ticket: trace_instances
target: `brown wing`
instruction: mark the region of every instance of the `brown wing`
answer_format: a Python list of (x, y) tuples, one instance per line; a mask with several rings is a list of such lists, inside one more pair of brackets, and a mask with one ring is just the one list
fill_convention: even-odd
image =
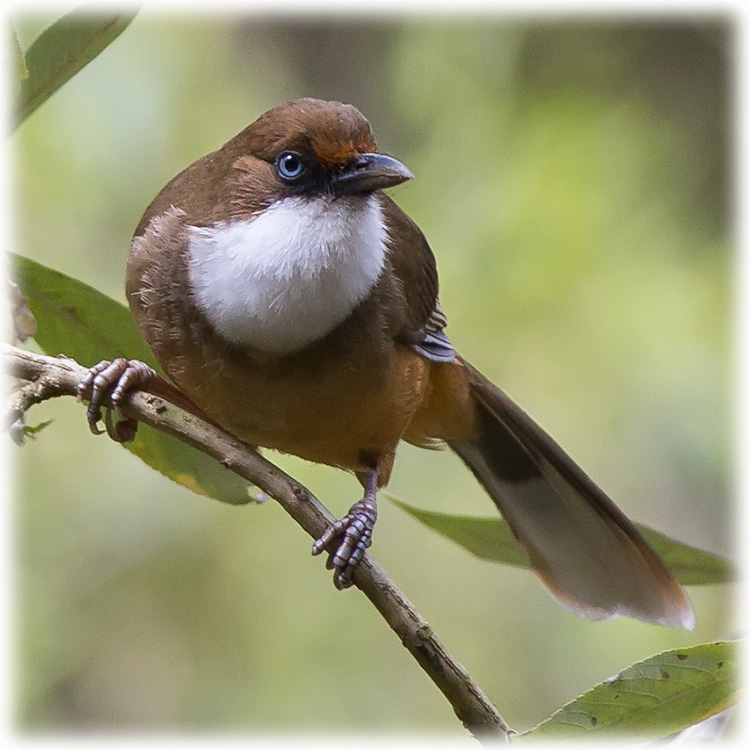
[(455, 359), (455, 352), (444, 331), (447, 321), (438, 301), (438, 276), (434, 256), (423, 234), (414, 222), (388, 197), (384, 196), (383, 205), (390, 241), (388, 260), (395, 276), (399, 280), (406, 307), (406, 323), (395, 338), (422, 356), (433, 361), (450, 362)]

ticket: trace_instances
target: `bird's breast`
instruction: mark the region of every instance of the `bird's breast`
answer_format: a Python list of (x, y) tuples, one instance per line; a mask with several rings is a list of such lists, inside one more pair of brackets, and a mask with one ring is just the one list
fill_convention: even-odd
[(248, 219), (224, 222), (208, 227), (189, 227), (188, 274), (197, 305), (215, 330), (229, 342), (276, 354), (293, 353), (322, 338), (344, 320), (373, 288), (382, 272), (385, 260), (387, 236), (381, 205), (376, 195), (341, 198), (323, 195), (310, 198), (288, 196)]

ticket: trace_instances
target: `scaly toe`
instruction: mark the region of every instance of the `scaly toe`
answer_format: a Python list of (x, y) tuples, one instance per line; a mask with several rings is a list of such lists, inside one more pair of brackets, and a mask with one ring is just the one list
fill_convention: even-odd
[(118, 422), (112, 420), (111, 409), (107, 408), (104, 418), (101, 413), (107, 394), (114, 409), (119, 413), (122, 404), (128, 392), (134, 388), (146, 385), (156, 374), (152, 368), (137, 360), (128, 361), (122, 357), (111, 361), (105, 360), (90, 368), (77, 387), (77, 401), (88, 400), (87, 419), (90, 431), (97, 435), (103, 432), (98, 426), (103, 418), (107, 434), (117, 442), (128, 442), (134, 439), (137, 428), (137, 419), (124, 419)]
[(374, 498), (367, 496), (352, 507), (347, 515), (335, 523), (313, 544), (312, 553), (316, 555), (327, 550), (330, 554), (326, 567), (334, 569), (334, 585), (339, 589), (351, 587), (354, 570), (362, 559), (366, 550), (372, 543), (372, 533), (377, 516), (377, 508)]

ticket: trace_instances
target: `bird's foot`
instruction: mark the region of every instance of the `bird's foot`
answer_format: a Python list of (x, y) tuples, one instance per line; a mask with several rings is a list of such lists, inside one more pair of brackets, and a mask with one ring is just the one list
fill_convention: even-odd
[(88, 400), (87, 419), (92, 434), (102, 434), (103, 430), (99, 429), (98, 424), (103, 418), (107, 434), (117, 442), (129, 442), (135, 438), (138, 423), (136, 419), (126, 417), (114, 423), (111, 413), (112, 409), (106, 408), (105, 416), (102, 415), (102, 406), (107, 395), (114, 410), (121, 416), (121, 407), (128, 392), (135, 388), (142, 388), (157, 376), (153, 369), (141, 361), (118, 358), (112, 361), (105, 360), (90, 368), (87, 374), (79, 383), (77, 389), (77, 401)]
[(317, 555), (327, 550), (330, 554), (327, 567), (334, 569), (334, 584), (339, 590), (352, 586), (352, 577), (354, 570), (372, 541), (372, 534), (377, 517), (377, 505), (374, 493), (367, 493), (363, 499), (352, 506), (347, 515), (333, 524), (313, 545), (312, 554)]

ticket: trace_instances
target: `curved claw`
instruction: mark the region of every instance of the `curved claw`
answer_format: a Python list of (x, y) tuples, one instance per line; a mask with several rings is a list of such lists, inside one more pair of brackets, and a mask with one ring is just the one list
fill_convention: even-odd
[(313, 545), (311, 554), (316, 555), (328, 550), (331, 554), (327, 566), (334, 569), (334, 585), (339, 589), (347, 588), (352, 585), (352, 577), (354, 570), (363, 557), (366, 549), (372, 544), (372, 534), (377, 517), (377, 508), (375, 497), (368, 495), (352, 507), (347, 515), (333, 524)]
[[(89, 406), (87, 410), (87, 419), (91, 432), (97, 435), (105, 432), (97, 426), (102, 420), (102, 407), (107, 394), (114, 410), (120, 415), (121, 405), (129, 391), (137, 387), (142, 387), (157, 375), (155, 371), (143, 362), (118, 358), (112, 361), (105, 360), (90, 368), (77, 387), (77, 401), (89, 400)], [(107, 407), (104, 419), (107, 434), (117, 442), (128, 442), (134, 439), (137, 428), (137, 419), (124, 419), (116, 423), (112, 421), (111, 410)]]
[(95, 435), (103, 434), (106, 430), (102, 430), (98, 427), (98, 423), (102, 420), (102, 413), (100, 408), (94, 404), (90, 404), (87, 410), (87, 420), (91, 433)]

